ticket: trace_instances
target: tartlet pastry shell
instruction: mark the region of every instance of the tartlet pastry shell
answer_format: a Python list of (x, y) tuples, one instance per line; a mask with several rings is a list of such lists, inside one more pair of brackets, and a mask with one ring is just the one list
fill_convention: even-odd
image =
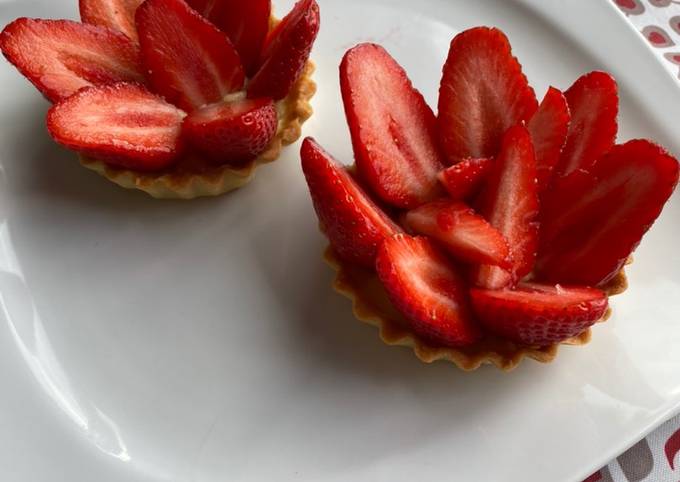
[(312, 116), (313, 111), (310, 101), (316, 91), (316, 85), (311, 77), (314, 71), (314, 65), (310, 60), (306, 65), (302, 75), (287, 97), (276, 103), (279, 117), (278, 129), (275, 137), (265, 152), (249, 164), (238, 168), (226, 165), (217, 166), (209, 164), (198, 157), (185, 157), (176, 165), (165, 171), (147, 173), (113, 167), (94, 159), (79, 155), (80, 162), (83, 166), (96, 172), (124, 188), (141, 190), (158, 199), (190, 199), (206, 196), (216, 196), (238, 188), (248, 183), (253, 177), (257, 168), (278, 158), (284, 146), (294, 143), (301, 135), (301, 125)]
[[(484, 364), (492, 364), (504, 371), (511, 371), (525, 358), (530, 358), (543, 363), (551, 362), (556, 356), (560, 345), (585, 345), (591, 340), (591, 329), (586, 330), (578, 336), (556, 344), (540, 347), (523, 346), (510, 341), (487, 335), (483, 340), (469, 347), (455, 348), (432, 346), (416, 336), (409, 328), (403, 317), (392, 305), (376, 274), (369, 270), (340, 260), (329, 245), (324, 254), (324, 260), (337, 272), (333, 285), (335, 290), (352, 301), (354, 314), (357, 319), (378, 328), (381, 339), (388, 345), (393, 345), (410, 347), (421, 361), (429, 363), (439, 360), (448, 360), (466, 372), (475, 370)], [(624, 268), (603, 288), (609, 297), (624, 292), (628, 286)], [(611, 314), (610, 308), (599, 322), (605, 322)]]

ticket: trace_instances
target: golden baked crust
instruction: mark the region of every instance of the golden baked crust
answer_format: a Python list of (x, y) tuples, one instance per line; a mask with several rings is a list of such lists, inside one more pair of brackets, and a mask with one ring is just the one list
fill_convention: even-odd
[(216, 196), (238, 188), (249, 182), (259, 166), (277, 160), (283, 147), (296, 141), (301, 135), (301, 125), (312, 116), (313, 111), (310, 101), (316, 91), (316, 85), (311, 77), (314, 71), (314, 65), (310, 60), (306, 65), (303, 73), (287, 97), (276, 103), (279, 117), (277, 134), (265, 152), (246, 166), (236, 168), (225, 165), (215, 166), (195, 156), (182, 158), (179, 163), (164, 171), (147, 173), (112, 167), (100, 161), (83, 156), (78, 156), (83, 166), (96, 172), (124, 188), (141, 190), (158, 199), (191, 199), (204, 196)]
[[(394, 345), (411, 347), (418, 358), (424, 362), (429, 363), (439, 360), (450, 361), (463, 370), (470, 371), (477, 369), (483, 364), (492, 364), (504, 371), (511, 371), (526, 357), (546, 364), (556, 357), (560, 344), (538, 347), (523, 346), (510, 341), (491, 336), (487, 336), (481, 341), (469, 347), (461, 348), (437, 347), (427, 344), (411, 331), (403, 317), (392, 305), (376, 274), (369, 270), (340, 260), (329, 245), (325, 252), (324, 259), (336, 272), (336, 277), (333, 285), (334, 289), (352, 301), (354, 314), (357, 319), (378, 328), (381, 339), (388, 345)], [(609, 297), (626, 291), (628, 281), (623, 268), (615, 278), (603, 288)], [(584, 345), (591, 340), (591, 332), (589, 328), (578, 336), (562, 342), (563, 345)], [(610, 308), (600, 321), (606, 321), (612, 313)]]

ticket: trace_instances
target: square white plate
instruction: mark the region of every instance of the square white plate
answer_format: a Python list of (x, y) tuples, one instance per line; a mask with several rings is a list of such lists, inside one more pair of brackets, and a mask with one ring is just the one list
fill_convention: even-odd
[[(277, 164), (262, 169), (249, 187), (227, 196), (190, 202), (160, 202), (119, 188), (80, 167), (71, 154), (51, 143), (43, 123), (47, 102), (4, 61), (0, 73), (0, 476), (7, 481), (290, 481), (498, 480), (544, 481), (581, 480), (680, 408), (680, 253), (680, 200), (676, 195), (637, 253), (630, 274), (630, 290), (614, 300), (614, 318), (594, 330), (594, 340), (587, 347), (563, 349), (555, 363), (545, 366), (527, 360), (511, 375), (489, 367), (467, 375), (446, 363), (423, 365), (406, 349), (383, 346), (374, 330), (353, 320), (348, 302), (330, 289), (332, 272), (320, 259), (324, 247), (300, 170), (296, 146), (291, 146)], [(351, 162), (351, 148), (340, 102), (337, 68), (343, 52), (359, 41), (373, 40), (387, 47), (433, 104), (448, 44), (457, 31), (480, 24), (499, 26), (507, 35), (540, 97), (550, 83), (565, 89), (580, 74), (596, 68), (611, 71), (620, 81), (622, 109), (620, 139), (649, 136), (680, 154), (680, 89), (609, 2), (544, 0), (320, 0), (323, 26), (314, 54), (319, 92), (314, 101), (316, 114), (304, 128), (339, 158)], [(19, 16), (76, 17), (76, 0), (1, 0), (0, 24)], [(291, 0), (278, 2), (279, 13), (291, 7)]]

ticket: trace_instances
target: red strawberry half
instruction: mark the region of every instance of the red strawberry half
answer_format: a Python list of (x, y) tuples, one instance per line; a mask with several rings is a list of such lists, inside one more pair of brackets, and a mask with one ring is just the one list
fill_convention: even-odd
[(385, 202), (401, 208), (412, 208), (434, 199), (440, 193), (436, 175), (443, 167), (436, 143), (436, 128), (434, 115), (421, 94), (413, 86), (401, 66), (380, 46), (373, 44), (361, 44), (346, 52), (340, 68), (341, 88), (345, 111), (350, 130), (358, 170), (360, 174), (374, 192)]
[(673, 192), (678, 180), (678, 161), (658, 146), (644, 140), (634, 140), (615, 147), (586, 171), (577, 171), (555, 183), (546, 196), (542, 215), (541, 244), (537, 261), (537, 274), (543, 279), (596, 286), (606, 282), (616, 275), (654, 221)]
[(439, 172), (438, 178), (451, 198), (455, 200), (464, 200), (477, 193), (483, 182), (493, 166), (493, 160), (484, 158), (480, 159), (474, 159), (470, 158), (462, 161)]
[(505, 236), (510, 247), (510, 253), (512, 260), (512, 267), (508, 272), (498, 267), (485, 265), (480, 267), (477, 274), (476, 284), (481, 287), (492, 289), (502, 288), (518, 281), (533, 270), (538, 240), (538, 227), (537, 220), (539, 209), (537, 191), (535, 157), (529, 132), (525, 127), (515, 126), (508, 130), (503, 139), (500, 153), (478, 202), (480, 213)]
[(144, 81), (139, 62), (139, 53), (132, 41), (124, 35), (106, 28), (83, 24), (66, 20), (47, 20), (20, 18), (9, 24), (0, 35), (0, 48), (5, 56), (25, 76), (50, 100), (56, 102), (69, 96), (81, 88), (99, 84), (108, 84), (123, 81)]
[(150, 171), (164, 168), (172, 164), (179, 154), (181, 127), (185, 113), (139, 85), (122, 83), (84, 89), (52, 107), (47, 116), (47, 125), (50, 133), (56, 142), (66, 147), (116, 166), (143, 171)]
[(479, 319), (486, 328), (499, 336), (520, 343), (530, 345), (545, 345), (559, 342), (577, 335), (602, 318), (608, 306), (608, 300), (605, 293), (597, 289), (581, 287), (553, 286), (526, 283), (520, 285), (514, 290), (494, 290), (472, 289), (471, 296), (473, 307)]
[(400, 234), (385, 241), (380, 249), (376, 262), (377, 272), (392, 302), (405, 316), (414, 332), (421, 337), (438, 345), (451, 346), (466, 346), (480, 339), (480, 333), (471, 316), (467, 288), (463, 280), (443, 254), (425, 238)]
[(511, 268), (508, 244), (503, 235), (483, 218), (477, 214), (468, 206), (460, 202), (445, 200), (441, 200), (426, 204), (408, 212), (404, 219), (407, 227), (419, 234), (425, 235), (442, 243), (449, 253), (460, 260), (468, 263), (498, 265), (504, 268)]
[(534, 147), (536, 159), (538, 186), (539, 193), (543, 191), (548, 187), (554, 167), (559, 160), (562, 149), (565, 143), (570, 121), (570, 113), (566, 98), (558, 89), (550, 86), (538, 110), (528, 123), (528, 127)]
[(188, 0), (189, 4), (221, 30), (227, 34), (238, 52), (247, 75), (253, 75), (259, 66), (259, 59), (265, 38), (268, 32), (271, 12), (271, 0)]
[(121, 32), (136, 42), (138, 38), (135, 23), (135, 12), (144, 0), (79, 0), (79, 7), (81, 19), (85, 23), (107, 27)]
[(559, 162), (556, 167), (556, 175), (565, 176), (579, 169), (589, 169), (596, 160), (609, 151), (614, 144), (617, 132), (618, 96), (616, 82), (612, 76), (606, 73), (595, 71), (580, 77), (565, 93), (571, 115), (571, 119), (567, 137)]
[(498, 28), (478, 27), (463, 31), (453, 39), (443, 71), (439, 94), (439, 105), (438, 122), (441, 142), (450, 163), (454, 163), (466, 158), (484, 158), (495, 157), (499, 151), (503, 134), (511, 127), (523, 121), (528, 121), (537, 109), (537, 103), (534, 91), (529, 85), (516, 58), (512, 56), (511, 47), (505, 35)]
[(248, 85), (248, 96), (252, 98), (261, 97), (270, 97), (276, 100), (286, 97), (295, 83), (299, 78), (309, 57), (320, 26), (320, 18), (319, 7), (315, 0), (299, 0), (292, 10), (269, 35), (266, 41), (260, 61), (261, 66)]
[(189, 142), (198, 150), (207, 156), (214, 162), (219, 164), (226, 163), (234, 165), (241, 165), (253, 160), (266, 149), (276, 134), (277, 128), (277, 114), (273, 101), (269, 99), (242, 99), (229, 102), (222, 102), (209, 105), (194, 111), (185, 119), (184, 128)]
[(378, 206), (374, 204), (343, 166), (342, 166), (327, 153), (311, 138), (306, 138), (303, 143), (301, 151), (302, 166), (309, 188), (315, 209), (324, 231), (338, 255), (347, 260), (370, 268), (374, 267), (377, 250), (384, 240), (401, 231)]
[(185, 0), (147, 0), (137, 9), (136, 22), (140, 41), (142, 62), (154, 89), (172, 103), (186, 110), (191, 110), (204, 105), (222, 100), (226, 95), (242, 88), (244, 81), (244, 74), (238, 54), (228, 37), (186, 4)]

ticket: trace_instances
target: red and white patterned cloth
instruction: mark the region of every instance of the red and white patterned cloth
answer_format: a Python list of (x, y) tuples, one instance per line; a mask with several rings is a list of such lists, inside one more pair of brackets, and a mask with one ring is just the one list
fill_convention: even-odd
[[(585, 482), (680, 482), (680, 415), (664, 424), (647, 437), (639, 442), (606, 466), (589, 477)], [(680, 80), (680, 0), (612, 0), (642, 34), (662, 63)]]
[(642, 34), (652, 47), (655, 53), (669, 70), (680, 79), (680, 0), (613, 0), (620, 10), (624, 12), (629, 20)]
[(608, 465), (589, 477), (585, 482), (680, 482), (680, 416), (677, 416), (664, 424), (646, 438), (639, 442), (617, 458)]

